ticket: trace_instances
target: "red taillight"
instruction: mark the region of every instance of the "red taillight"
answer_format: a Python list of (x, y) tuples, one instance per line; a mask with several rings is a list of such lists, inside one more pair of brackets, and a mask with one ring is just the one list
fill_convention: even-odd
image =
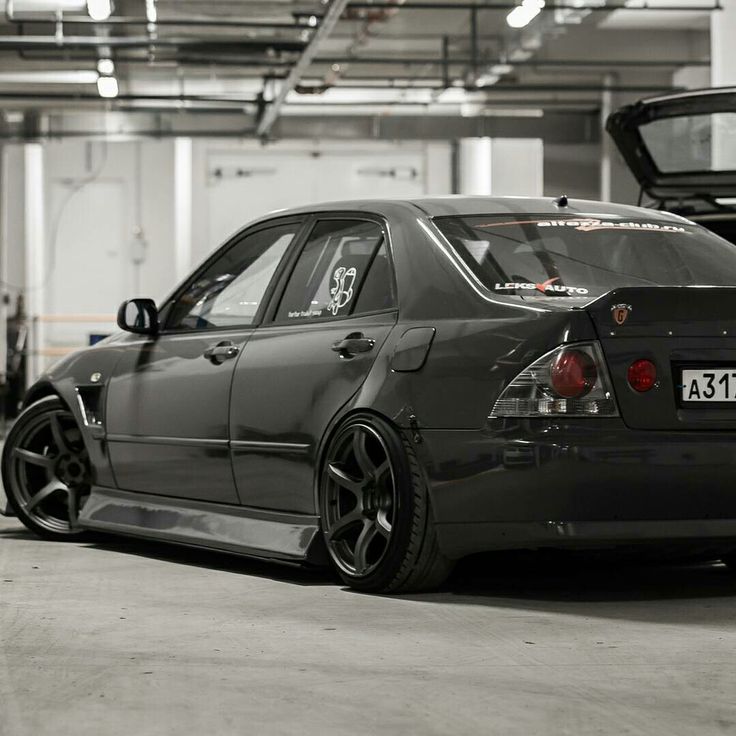
[(630, 365), (627, 376), (630, 385), (636, 392), (646, 392), (653, 388), (657, 379), (657, 373), (655, 364), (651, 361), (646, 359), (640, 359)]
[(556, 393), (563, 398), (579, 398), (589, 393), (596, 383), (598, 372), (593, 358), (585, 352), (573, 349), (568, 349), (562, 351), (551, 366), (550, 371), (551, 384)]

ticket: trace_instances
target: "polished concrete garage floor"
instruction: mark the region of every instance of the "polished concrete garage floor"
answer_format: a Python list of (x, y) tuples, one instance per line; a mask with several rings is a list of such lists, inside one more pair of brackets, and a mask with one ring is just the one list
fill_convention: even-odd
[(142, 734), (524, 734), (736, 734), (736, 581), (721, 565), (649, 566), (567, 564), (542, 568), (530, 561), (494, 568), (488, 560), (463, 565), (441, 593), (391, 598), (360, 595), (337, 586), (329, 576), (209, 553), (125, 540), (63, 545), (39, 541), (14, 520), (0, 520), (0, 735), (7, 736)]

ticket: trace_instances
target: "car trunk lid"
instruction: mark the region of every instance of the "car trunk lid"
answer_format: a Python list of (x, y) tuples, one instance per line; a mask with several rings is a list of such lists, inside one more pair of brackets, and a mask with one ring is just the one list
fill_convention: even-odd
[[(736, 296), (736, 287), (629, 287), (615, 289), (582, 308), (589, 314), (601, 343), (622, 417), (630, 428), (659, 430), (736, 429)], [(656, 365), (658, 384), (651, 390), (640, 394), (628, 384), (628, 369), (636, 360), (651, 360)], [(694, 375), (699, 382), (712, 373), (714, 383), (724, 379), (723, 387), (728, 389), (729, 401), (704, 401), (694, 392), (686, 399), (682, 386), (690, 388)]]
[(733, 143), (736, 126), (736, 88), (717, 88), (719, 89), (695, 91), (643, 100), (619, 109), (608, 118), (606, 127), (640, 185), (649, 196), (661, 201), (700, 198), (712, 202), (720, 198), (736, 197), (736, 147)]

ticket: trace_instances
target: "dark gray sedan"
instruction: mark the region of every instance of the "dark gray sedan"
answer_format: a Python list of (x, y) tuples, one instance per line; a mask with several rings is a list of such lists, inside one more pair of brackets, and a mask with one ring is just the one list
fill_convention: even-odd
[(676, 545), (730, 561), (736, 542), (736, 246), (677, 215), (574, 199), (452, 198), (407, 201), (363, 201), (312, 206), (267, 216), (238, 232), (157, 307), (151, 299), (131, 299), (119, 309), (120, 334), (62, 360), (35, 383), (5, 444), (1, 473), (11, 509), (28, 527), (47, 539), (77, 539), (90, 530), (163, 540), (302, 564), (333, 564), (346, 584), (362, 590), (392, 592), (432, 588), (440, 584), (460, 556), (495, 549)]

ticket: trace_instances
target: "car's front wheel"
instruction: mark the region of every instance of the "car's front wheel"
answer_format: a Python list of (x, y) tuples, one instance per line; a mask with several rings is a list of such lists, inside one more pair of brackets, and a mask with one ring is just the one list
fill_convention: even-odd
[(66, 405), (57, 396), (48, 396), (34, 403), (21, 413), (6, 438), (2, 458), (2, 475), (5, 492), (10, 506), (19, 518), (28, 528), (44, 538), (59, 540), (75, 539), (83, 534), (76, 525), (78, 512), (90, 489), (90, 466), (82, 435), (76, 421)]
[(330, 557), (345, 583), (356, 589), (368, 592), (394, 593), (432, 589), (440, 585), (452, 569), (452, 563), (440, 551), (425, 482), (411, 443), (384, 420), (370, 415), (356, 415), (345, 422), (334, 434), (325, 453), (320, 482), (320, 506), (323, 534)]

